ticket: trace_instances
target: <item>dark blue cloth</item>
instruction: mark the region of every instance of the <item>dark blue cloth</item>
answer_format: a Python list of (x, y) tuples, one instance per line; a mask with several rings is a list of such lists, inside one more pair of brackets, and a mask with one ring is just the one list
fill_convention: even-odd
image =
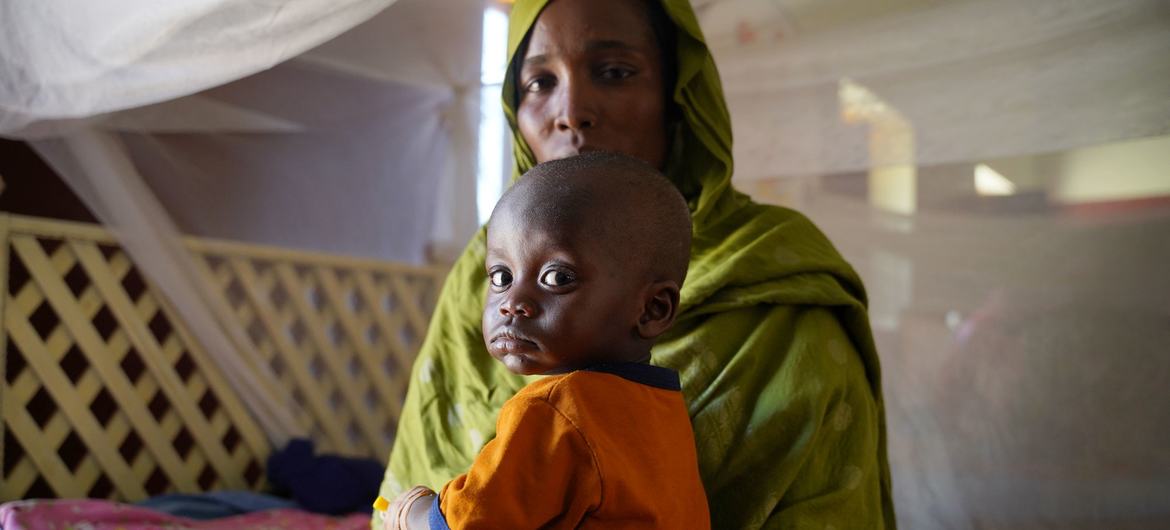
[(371, 502), (377, 497), (384, 472), (383, 464), (372, 459), (350, 458), (331, 455), (314, 455), (313, 443), (306, 439), (294, 439), (283, 450), (275, 452), (268, 458), (267, 473), (270, 483), (276, 488), (288, 493), (303, 509), (316, 513), (339, 515), (357, 512), (371, 513)]
[(451, 530), (444, 516), (441, 512), (440, 505), (440, 498), (437, 493), (434, 497), (432, 504), (428, 512), (428, 525), (431, 530)]
[(152, 497), (134, 504), (139, 506), (172, 515), (201, 520), (208, 520), (266, 510), (298, 507), (293, 501), (269, 495), (245, 491), (218, 491), (200, 494), (169, 494)]
[(681, 391), (680, 379), (677, 372), (671, 369), (643, 363), (619, 362), (621, 363), (600, 363), (589, 366), (583, 370), (613, 374), (633, 382), (667, 390), (676, 391)]

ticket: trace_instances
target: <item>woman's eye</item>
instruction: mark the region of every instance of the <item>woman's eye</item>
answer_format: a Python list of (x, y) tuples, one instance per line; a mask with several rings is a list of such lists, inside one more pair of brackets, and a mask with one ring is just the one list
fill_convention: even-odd
[(552, 86), (552, 79), (545, 77), (539, 77), (529, 81), (524, 87), (526, 92), (534, 93), (546, 90)]
[(497, 287), (504, 287), (510, 284), (512, 280), (512, 276), (511, 273), (505, 270), (497, 270), (491, 272), (489, 275), (489, 279), (492, 286)]
[(603, 79), (612, 80), (619, 80), (627, 78), (633, 75), (635, 73), (632, 69), (621, 67), (606, 67), (601, 70), (600, 75)]
[(561, 287), (573, 282), (575, 278), (572, 273), (561, 270), (553, 269), (545, 272), (541, 277), (541, 282), (547, 286), (556, 287)]

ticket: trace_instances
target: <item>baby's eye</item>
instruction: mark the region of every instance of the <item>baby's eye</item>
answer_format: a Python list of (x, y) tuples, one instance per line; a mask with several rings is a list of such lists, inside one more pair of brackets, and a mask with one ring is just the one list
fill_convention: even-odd
[(567, 271), (555, 269), (551, 269), (543, 273), (541, 277), (541, 283), (553, 287), (562, 287), (573, 282), (575, 278), (573, 274)]
[(489, 273), (489, 280), (492, 286), (499, 287), (504, 287), (508, 285), (512, 282), (512, 277), (511, 273), (505, 270), (496, 270)]

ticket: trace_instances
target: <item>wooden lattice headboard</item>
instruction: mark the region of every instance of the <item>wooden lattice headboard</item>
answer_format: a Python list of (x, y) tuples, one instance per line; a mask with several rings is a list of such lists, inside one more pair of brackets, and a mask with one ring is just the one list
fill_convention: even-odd
[[(107, 231), (95, 226), (0, 214), (0, 357), (0, 456), (0, 501), (37, 497), (91, 497), (133, 501), (164, 492), (194, 492), (218, 489), (258, 489), (264, 485), (263, 464), (271, 449), (259, 427), (208, 356), (193, 339), (174, 312), (141, 275)], [(263, 362), (272, 368), (277, 378), (272, 387), (298, 403), (293, 415), (323, 452), (386, 459), (409, 376), (410, 364), (422, 338), (443, 274), (443, 270), (210, 240), (186, 240), (209, 284), (219, 289)]]

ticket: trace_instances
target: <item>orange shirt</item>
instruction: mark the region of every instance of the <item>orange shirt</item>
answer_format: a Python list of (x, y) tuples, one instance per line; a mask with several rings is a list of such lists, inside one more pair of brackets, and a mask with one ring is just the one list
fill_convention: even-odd
[(522, 389), (502, 407), (497, 423), (497, 435), (482, 450), (468, 472), (445, 484), (431, 509), (431, 528), (476, 529), (596, 528), (615, 529), (709, 529), (710, 521), (705, 493), (700, 479), (691, 424), (679, 386), (677, 372), (663, 368), (633, 363), (604, 365), (538, 380)]

